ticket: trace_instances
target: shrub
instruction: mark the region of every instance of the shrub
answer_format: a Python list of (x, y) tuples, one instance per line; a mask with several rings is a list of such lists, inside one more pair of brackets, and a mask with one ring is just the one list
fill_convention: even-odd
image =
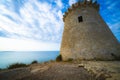
[(60, 55), (58, 55), (56, 59), (56, 61), (62, 61), (62, 56)]
[(35, 64), (38, 63), (36, 60), (31, 63), (31, 64)]
[(50, 60), (50, 62), (54, 62), (54, 60)]
[(72, 60), (74, 59), (70, 58), (66, 61), (74, 61)]
[(23, 67), (27, 67), (27, 65), (22, 63), (14, 63), (16, 64), (12, 64), (8, 66), (8, 69), (11, 69)]
[(116, 60), (120, 61), (120, 56), (114, 55), (116, 54), (111, 53), (111, 54), (114, 58)]

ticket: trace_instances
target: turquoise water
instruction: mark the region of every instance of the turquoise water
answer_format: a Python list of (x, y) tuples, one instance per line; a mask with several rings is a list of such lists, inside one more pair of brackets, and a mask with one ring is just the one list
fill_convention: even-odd
[(27, 51), (24, 52), (20, 51), (22, 52), (18, 51), (20, 52), (8, 51), (2, 51), (4, 52), (0, 52), (0, 68), (5, 68), (11, 64), (16, 63), (21, 63), (30, 64), (33, 60), (37, 60), (39, 63), (51, 60), (55, 60), (58, 55), (59, 55), (59, 51), (33, 51), (27, 52), (29, 51), (25, 52)]

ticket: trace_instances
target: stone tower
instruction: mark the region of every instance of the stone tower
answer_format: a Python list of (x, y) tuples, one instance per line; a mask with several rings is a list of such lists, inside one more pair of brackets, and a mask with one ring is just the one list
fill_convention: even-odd
[(64, 15), (63, 17), (64, 25), (64, 30), (62, 40), (61, 48), (60, 53), (64, 61), (67, 60), (72, 59), (89, 60), (112, 60), (116, 58), (116, 57), (120, 55), (119, 51), (119, 43), (112, 33), (108, 26), (107, 25), (99, 14), (99, 4), (96, 2), (91, 1), (93, 0), (82, 0), (72, 5)]

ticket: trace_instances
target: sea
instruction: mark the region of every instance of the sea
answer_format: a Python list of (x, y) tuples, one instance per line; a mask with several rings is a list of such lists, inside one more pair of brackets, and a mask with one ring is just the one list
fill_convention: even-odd
[(59, 51), (0, 51), (0, 68), (2, 69), (6, 68), (10, 65), (16, 63), (22, 63), (29, 64), (33, 61), (35, 60), (39, 62), (40, 63), (47, 62), (45, 61), (55, 60), (58, 55), (59, 55)]

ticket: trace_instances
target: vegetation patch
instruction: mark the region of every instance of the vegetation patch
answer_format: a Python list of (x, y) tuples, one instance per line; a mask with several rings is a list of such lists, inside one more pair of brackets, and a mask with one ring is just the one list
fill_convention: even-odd
[(56, 61), (59, 61), (57, 62), (62, 61), (62, 56), (60, 55), (58, 55), (56, 59)]
[(111, 54), (114, 58), (116, 60), (120, 61), (120, 56), (114, 55), (116, 54), (111, 53)]
[(19, 63), (14, 63), (16, 64), (12, 64), (8, 66), (8, 69), (11, 69), (23, 67), (27, 67), (28, 65), (27, 64)]
[(36, 60), (34, 62), (33, 60), (31, 64), (35, 64), (38, 63)]
[(73, 61), (73, 58), (70, 58), (66, 61)]

